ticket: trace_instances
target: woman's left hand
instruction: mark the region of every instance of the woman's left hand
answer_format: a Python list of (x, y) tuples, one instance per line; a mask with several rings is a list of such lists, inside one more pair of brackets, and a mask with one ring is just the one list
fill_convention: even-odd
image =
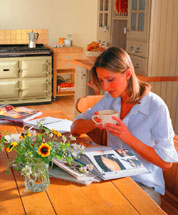
[(128, 143), (132, 136), (131, 132), (129, 130), (126, 125), (125, 125), (121, 119), (114, 116), (113, 119), (117, 121), (117, 123), (116, 124), (106, 123), (104, 127), (104, 129), (108, 130), (111, 134), (116, 136), (121, 140), (127, 144)]

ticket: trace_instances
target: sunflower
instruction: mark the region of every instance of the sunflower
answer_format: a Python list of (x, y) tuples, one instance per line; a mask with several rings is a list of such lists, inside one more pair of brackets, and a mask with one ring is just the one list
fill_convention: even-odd
[(23, 133), (21, 133), (20, 139), (24, 139), (28, 136), (31, 136), (31, 133), (29, 131), (27, 134)]
[(11, 142), (10, 146), (9, 146), (6, 148), (7, 152), (13, 151), (12, 150), (13, 148), (19, 144), (16, 142)]
[(43, 143), (39, 146), (38, 150), (38, 154), (42, 156), (43, 157), (48, 157), (50, 154), (51, 145), (50, 147), (47, 143)]
[(62, 136), (63, 135), (59, 132), (53, 129), (52, 128), (52, 133), (58, 137)]

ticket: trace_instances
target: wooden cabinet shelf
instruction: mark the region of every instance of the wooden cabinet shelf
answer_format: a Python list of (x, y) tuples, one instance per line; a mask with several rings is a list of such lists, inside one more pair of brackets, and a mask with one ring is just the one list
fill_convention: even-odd
[(67, 92), (63, 91), (65, 92), (58, 92), (57, 91), (56, 96), (64, 96), (71, 95), (75, 95), (75, 91), (65, 91)]
[(57, 96), (61, 96), (74, 95), (75, 93), (75, 91), (73, 87), (71, 89), (73, 90), (69, 91), (58, 91), (58, 80), (59, 76), (62, 76), (65, 82), (65, 76), (69, 76), (70, 77), (66, 79), (69, 79), (71, 83), (75, 86), (74, 79), (75, 71), (75, 67), (74, 60), (77, 59), (81, 59), (82, 57), (83, 48), (75, 46), (70, 46), (72, 47), (53, 48), (53, 72), (53, 99), (56, 99)]
[(57, 74), (55, 75), (59, 76), (63, 74), (73, 74), (74, 75), (75, 74), (75, 70), (57, 70)]

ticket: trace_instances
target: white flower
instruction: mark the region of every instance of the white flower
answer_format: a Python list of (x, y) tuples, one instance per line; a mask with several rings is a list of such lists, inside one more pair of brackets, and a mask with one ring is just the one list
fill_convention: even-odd
[(94, 167), (93, 164), (87, 164), (86, 166), (89, 171), (92, 171)]
[(71, 144), (71, 145), (73, 148), (75, 150), (79, 149), (78, 144), (74, 143), (75, 144)]
[(75, 142), (76, 138), (73, 136), (71, 135), (69, 136), (70, 140), (74, 140)]
[(74, 150), (78, 150), (78, 149), (82, 151), (85, 149), (85, 146), (78, 144), (74, 143), (70, 145), (72, 146)]
[(82, 152), (85, 148), (85, 146), (84, 145), (80, 145), (80, 150), (82, 150)]
[(31, 128), (29, 130), (29, 132), (34, 136), (38, 135), (37, 134), (36, 130), (30, 130)]
[(80, 167), (79, 170), (84, 173), (88, 173), (87, 167), (85, 165), (84, 167)]
[(32, 175), (32, 170), (30, 166), (26, 165), (23, 169), (22, 167), (21, 173), (22, 175), (29, 176), (31, 173)]
[(51, 139), (53, 137), (53, 133), (50, 133), (49, 136)]
[(65, 143), (67, 139), (67, 137), (63, 135), (62, 138), (62, 139)]

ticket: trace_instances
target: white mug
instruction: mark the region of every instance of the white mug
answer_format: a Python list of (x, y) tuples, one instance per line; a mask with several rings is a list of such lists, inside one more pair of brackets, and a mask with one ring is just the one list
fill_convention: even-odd
[[(115, 124), (118, 122), (111, 117), (115, 116), (118, 117), (118, 112), (115, 110), (100, 110), (102, 111), (98, 111), (98, 115), (93, 115), (92, 117), (92, 121), (96, 123), (96, 124), (102, 124), (104, 127), (105, 123), (110, 123)], [(96, 122), (95, 119), (96, 118), (101, 119), (101, 122)]]

